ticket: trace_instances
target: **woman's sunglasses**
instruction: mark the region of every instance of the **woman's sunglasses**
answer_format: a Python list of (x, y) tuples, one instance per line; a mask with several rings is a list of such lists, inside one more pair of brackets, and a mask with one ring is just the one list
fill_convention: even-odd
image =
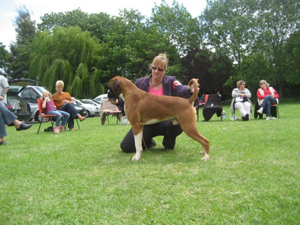
[(165, 70), (157, 67), (153, 67), (152, 65), (152, 70), (157, 70), (161, 72)]

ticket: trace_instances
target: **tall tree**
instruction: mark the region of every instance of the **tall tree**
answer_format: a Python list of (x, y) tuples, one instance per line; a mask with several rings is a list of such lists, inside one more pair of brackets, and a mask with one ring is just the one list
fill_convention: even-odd
[(189, 51), (193, 49), (199, 49), (202, 41), (202, 33), (197, 18), (192, 18), (191, 14), (187, 10), (183, 5), (181, 5), (174, 0), (171, 7), (163, 0), (161, 5), (157, 5), (152, 9), (152, 13), (151, 22), (156, 25), (160, 32), (168, 37), (169, 42), (173, 43), (177, 48), (179, 54), (183, 56)]
[(0, 42), (0, 74), (4, 74), (7, 69), (8, 65), (8, 61), (9, 55), (8, 51), (4, 48), (7, 47), (1, 43), (3, 42)]
[(232, 67), (231, 60), (226, 55), (222, 55), (217, 53), (214, 53), (206, 49), (200, 50), (193, 50), (189, 52), (186, 56), (182, 58), (182, 64), (186, 70), (186, 73), (184, 77), (186, 82), (192, 78), (198, 78), (200, 85), (200, 93), (204, 94), (209, 93), (217, 93), (217, 90), (224, 95), (226, 94), (224, 87), (224, 83), (228, 80), (232, 72)]
[(285, 56), (283, 47), (290, 35), (299, 29), (300, 17), (300, 2), (297, 0), (261, 0), (257, 2), (258, 11), (257, 12), (257, 21), (256, 26), (257, 36), (256, 49), (263, 51), (265, 55), (269, 58), (270, 62), (274, 67), (274, 73), (271, 81), (277, 83), (280, 95), (283, 97), (283, 87), (288, 79), (284, 76), (285, 72), (284, 60), (286, 56)]
[(213, 47), (218, 52), (222, 52), (232, 58), (232, 60), (237, 62), (238, 69), (240, 67), (243, 57), (251, 52), (251, 48), (255, 39), (255, 33), (253, 29), (255, 21), (253, 15), (256, 10), (255, 5), (257, 0), (207, 0), (207, 6), (203, 14), (199, 17), (201, 24), (207, 35), (207, 45)]
[(65, 27), (76, 26), (80, 27), (83, 31), (87, 31), (91, 32), (91, 35), (99, 38), (102, 43), (104, 38), (108, 34), (110, 29), (112, 29), (113, 25), (112, 23), (113, 21), (109, 15), (105, 13), (100, 13), (88, 14), (84, 12), (79, 8), (75, 10), (63, 13), (62, 12), (56, 13), (46, 14), (41, 17), (42, 23), (38, 24), (38, 29), (45, 31), (52, 31), (56, 27)]
[(29, 57), (31, 49), (31, 44), (36, 34), (35, 21), (32, 21), (30, 14), (27, 8), (24, 6), (17, 10), (18, 16), (16, 17), (15, 24), (16, 28), (15, 30), (17, 34), (16, 37), (16, 42), (10, 45), (11, 56), (10, 60), (10, 64), (8, 74), (13, 78), (28, 77), (29, 66), (30, 62), (29, 61)]
[(51, 91), (54, 91), (56, 80), (63, 80), (68, 91), (77, 97), (82, 98), (90, 98), (97, 95), (103, 91), (100, 74), (98, 70), (101, 59), (99, 52), (100, 45), (98, 39), (94, 37), (91, 37), (89, 32), (83, 32), (79, 27), (71, 27), (67, 28), (54, 28), (52, 33), (45, 31), (39, 31), (32, 45), (31, 61), (30, 68), (30, 78), (37, 78), (40, 83), (45, 86)]

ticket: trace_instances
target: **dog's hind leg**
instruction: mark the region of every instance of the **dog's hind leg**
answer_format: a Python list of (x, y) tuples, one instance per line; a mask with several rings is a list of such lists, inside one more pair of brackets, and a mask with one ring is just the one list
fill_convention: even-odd
[(143, 129), (140, 129), (139, 133), (135, 134), (139, 131), (133, 129), (135, 143), (136, 153), (133, 157), (132, 160), (140, 160), (141, 156), (142, 148), (142, 143), (143, 133)]
[(201, 144), (203, 148), (205, 154), (202, 160), (206, 161), (209, 160), (210, 143), (208, 139), (207, 139), (202, 135), (201, 135), (197, 129), (196, 125), (191, 125), (190, 123), (190, 126), (186, 126), (182, 125), (181, 126), (184, 132), (190, 137)]

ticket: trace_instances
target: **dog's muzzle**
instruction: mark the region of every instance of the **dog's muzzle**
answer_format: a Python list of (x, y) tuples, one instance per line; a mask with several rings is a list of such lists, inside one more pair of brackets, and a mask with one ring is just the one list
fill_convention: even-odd
[(109, 100), (115, 100), (119, 97), (115, 95), (115, 93), (110, 89), (112, 88), (109, 88), (107, 93), (108, 95)]

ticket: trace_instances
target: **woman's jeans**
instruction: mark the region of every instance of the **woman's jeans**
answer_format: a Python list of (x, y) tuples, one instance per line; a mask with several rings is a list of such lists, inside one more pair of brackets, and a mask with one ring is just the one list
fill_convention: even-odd
[(74, 128), (74, 119), (78, 114), (78, 113), (75, 107), (72, 103), (68, 103), (64, 105), (59, 109), (61, 110), (69, 113), (70, 115), (68, 122), (68, 127), (71, 128), (69, 129)]
[(262, 106), (264, 113), (265, 111), (267, 116), (271, 116), (271, 105), (277, 104), (277, 102), (275, 98), (274, 98), (270, 95), (269, 95), (265, 97), (261, 105), (260, 106), (261, 108)]
[(12, 123), (16, 118), (17, 120), (17, 116), (15, 116), (12, 112), (7, 109), (5, 105), (1, 102), (0, 103), (0, 137), (8, 136), (7, 135), (5, 127), (5, 124), (8, 125)]
[(50, 114), (56, 115), (56, 126), (60, 126), (60, 122), (62, 118), (62, 122), (61, 125), (64, 126), (65, 126), (65, 125), (68, 120), (70, 116), (70, 114), (64, 111), (60, 110), (52, 110), (47, 113)]

